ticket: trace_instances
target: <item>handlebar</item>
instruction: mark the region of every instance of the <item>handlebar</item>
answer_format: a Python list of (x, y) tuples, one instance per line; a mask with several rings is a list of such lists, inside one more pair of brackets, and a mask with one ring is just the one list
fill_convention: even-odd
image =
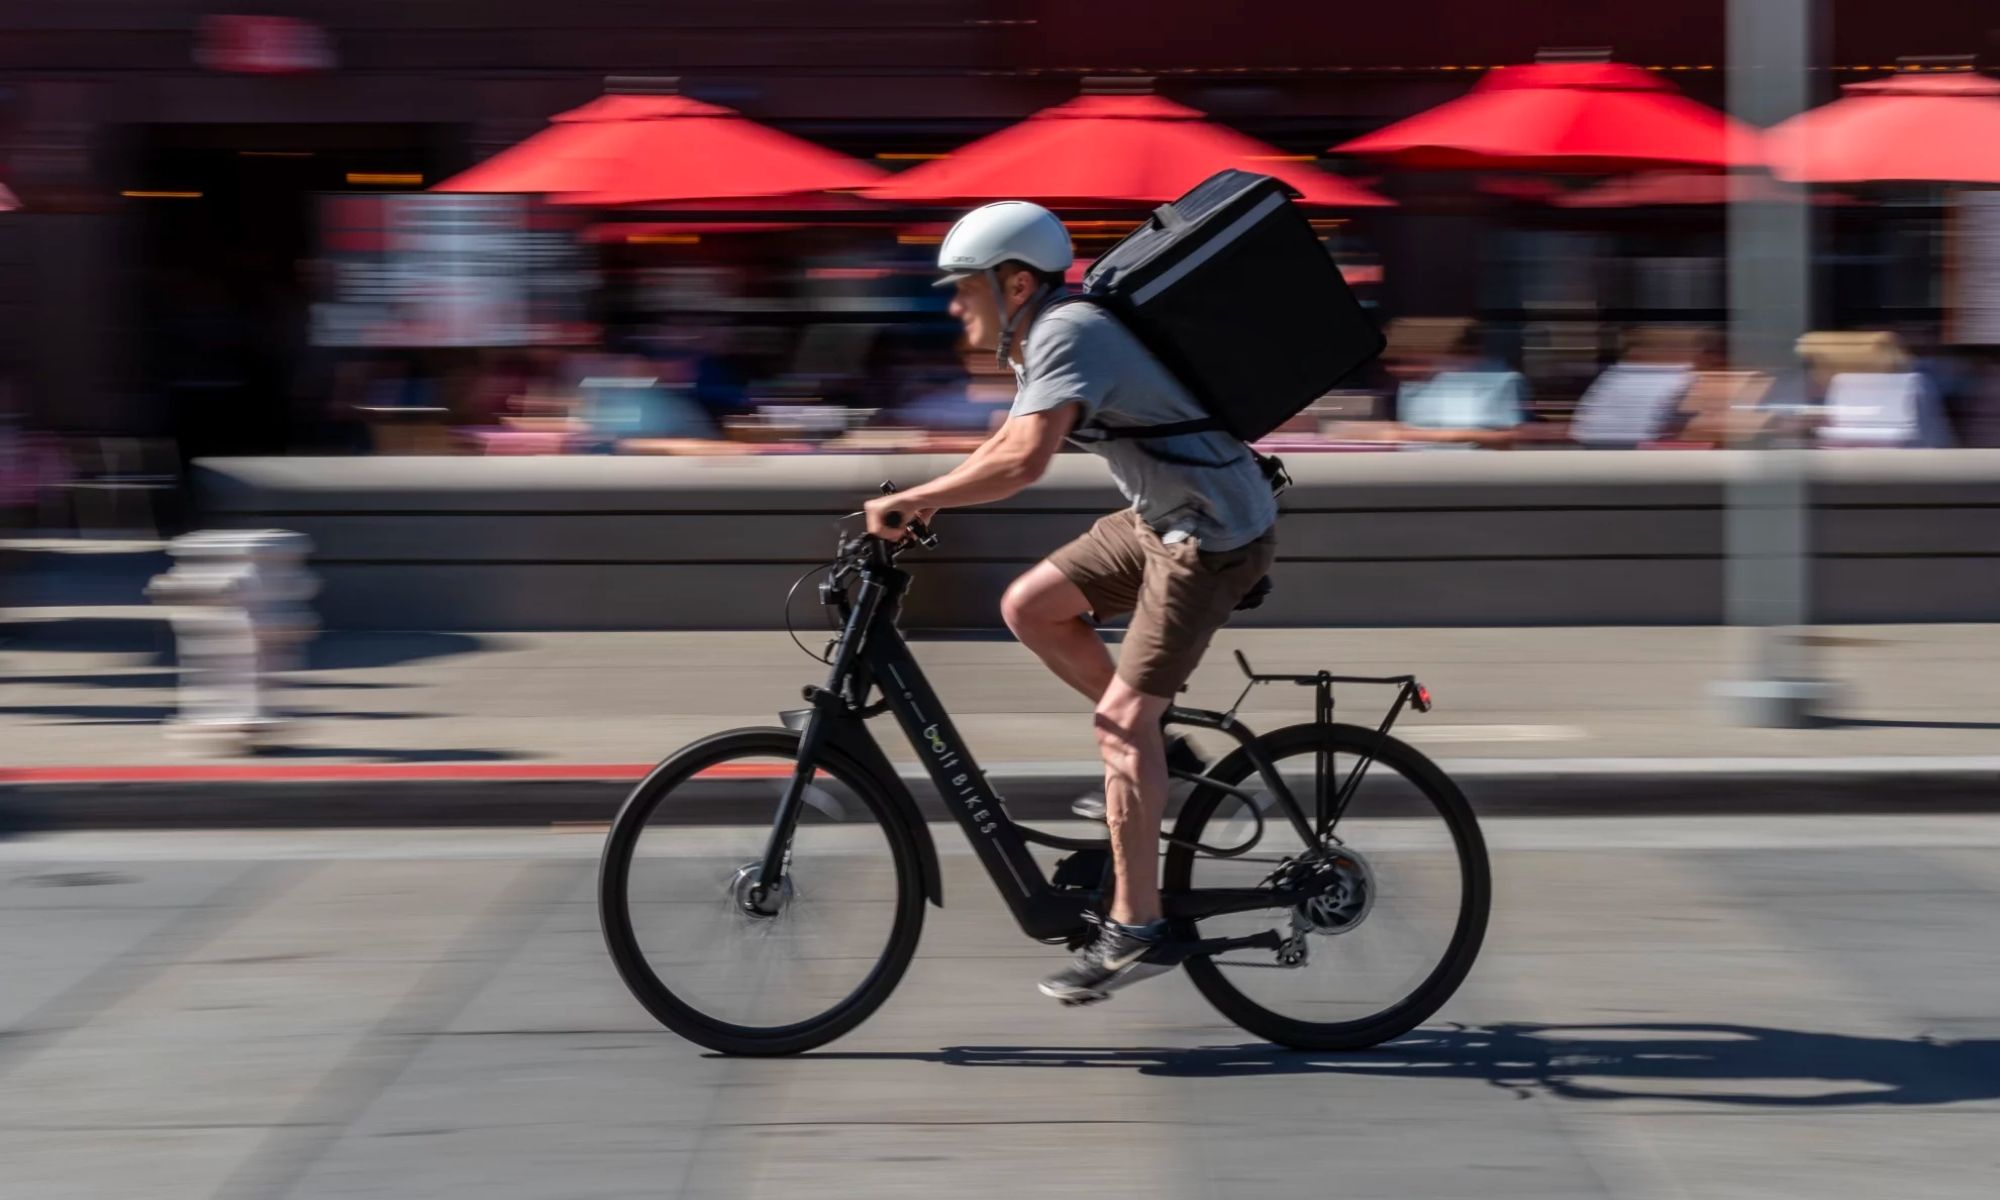
[[(934, 548), (938, 541), (925, 522), (913, 519), (908, 522), (905, 541), (913, 541), (927, 548)], [(891, 529), (904, 528), (903, 514), (892, 511), (885, 516), (884, 523)], [(885, 495), (894, 493), (898, 490), (893, 481), (884, 481), (880, 486), (880, 492)]]
[[(913, 541), (928, 548), (936, 544), (936, 538), (924, 521), (912, 520), (908, 523), (906, 540)], [(904, 527), (903, 514), (892, 511), (885, 516), (884, 523), (892, 529)]]
[[(914, 520), (905, 523), (901, 514), (891, 513), (885, 521), (891, 528), (905, 528), (905, 537), (895, 541), (873, 536), (864, 531), (841, 539), (834, 563), (830, 582), (837, 584), (870, 563), (885, 566), (891, 564), (900, 554), (914, 545), (933, 549), (938, 543), (938, 539), (925, 522)], [(891, 494), (897, 490), (893, 482), (885, 481), (881, 486), (882, 494)]]

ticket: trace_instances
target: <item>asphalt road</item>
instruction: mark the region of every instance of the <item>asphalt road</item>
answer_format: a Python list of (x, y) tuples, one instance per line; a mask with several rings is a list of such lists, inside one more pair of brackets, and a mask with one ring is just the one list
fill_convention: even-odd
[(945, 830), (947, 893), (902, 990), (868, 1025), (821, 1054), (777, 1062), (716, 1059), (661, 1031), (626, 994), (603, 955), (592, 898), (597, 831), (82, 833), (0, 841), (0, 1192), (8, 1200), (206, 1197), (1145, 1196), (1409, 1198), (1990, 1196), (2000, 1164), (2000, 817), (1495, 819), (1496, 900), (1489, 949), (1459, 997), (1420, 1033), (1367, 1054), (1288, 1054), (1248, 1041), (1176, 977), (1145, 984), (1096, 1009), (1060, 1010), (1032, 992), (1057, 953), (1012, 933), (953, 830)]

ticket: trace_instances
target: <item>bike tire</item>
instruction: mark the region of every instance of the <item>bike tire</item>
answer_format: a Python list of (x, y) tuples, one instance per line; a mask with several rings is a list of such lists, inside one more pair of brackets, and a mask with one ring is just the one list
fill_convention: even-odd
[(862, 984), (832, 1008), (806, 1019), (773, 1026), (744, 1025), (719, 1019), (681, 998), (648, 958), (634, 925), (630, 889), (634, 852), (654, 813), (702, 770), (740, 758), (797, 758), (800, 734), (786, 729), (744, 729), (718, 734), (691, 744), (657, 765), (629, 796), (612, 822), (599, 869), (599, 912), (608, 951), (623, 981), (648, 1012), (670, 1030), (708, 1049), (727, 1055), (768, 1056), (795, 1054), (821, 1046), (854, 1029), (888, 998), (900, 981), (916, 949), (922, 929), (925, 903), (916, 834), (902, 821), (883, 784), (850, 757), (825, 747), (816, 758), (816, 769), (830, 774), (862, 800), (885, 835), (896, 879), (893, 926), (879, 959)]
[[(1389, 766), (1428, 799), (1449, 830), (1458, 857), (1462, 894), (1459, 912), (1446, 949), (1426, 979), (1399, 1004), (1357, 1020), (1338, 1022), (1305, 1022), (1268, 1009), (1235, 985), (1213, 959), (1195, 958), (1185, 964), (1189, 979), (1220, 1013), (1246, 1031), (1277, 1044), (1303, 1050), (1342, 1051), (1369, 1048), (1405, 1034), (1433, 1015), (1461, 985), (1482, 947), (1491, 901), (1490, 864), (1476, 817), (1460, 789), (1426, 757), (1406, 743), (1368, 729), (1338, 724), (1301, 724), (1260, 736), (1256, 743), (1274, 763), (1298, 754), (1372, 755), (1376, 769)], [(1164, 866), (1164, 886), (1170, 890), (1188, 890), (1199, 854), (1190, 844), (1204, 841), (1204, 828), (1229, 794), (1212, 787), (1201, 787), (1188, 797), (1179, 815)], [(1240, 747), (1207, 772), (1218, 784), (1239, 785), (1257, 774), (1251, 757)], [(1179, 931), (1182, 936), (1200, 936), (1191, 921)]]

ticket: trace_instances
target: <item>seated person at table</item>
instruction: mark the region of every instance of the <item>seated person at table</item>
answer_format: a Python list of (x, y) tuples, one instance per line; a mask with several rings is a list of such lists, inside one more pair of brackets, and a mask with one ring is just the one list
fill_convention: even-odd
[(1570, 438), (1582, 445), (1595, 448), (1633, 448), (1674, 436), (1686, 419), (1682, 409), (1696, 380), (1697, 371), (1712, 356), (1706, 331), (1676, 325), (1632, 328), (1626, 335), (1622, 360), (1603, 371), (1580, 398), (1570, 429)]
[(1395, 395), (1394, 421), (1377, 436), (1423, 448), (1507, 448), (1513, 444), (1525, 419), (1526, 383), (1520, 374), (1482, 357), (1476, 351), (1476, 326), (1470, 321), (1400, 323), (1392, 332), (1390, 372), (1400, 382)]

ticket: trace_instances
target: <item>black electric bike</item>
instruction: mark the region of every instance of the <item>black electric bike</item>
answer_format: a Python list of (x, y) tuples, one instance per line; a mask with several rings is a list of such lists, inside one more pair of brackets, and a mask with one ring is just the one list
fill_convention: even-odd
[[(636, 787), (614, 820), (601, 863), (598, 904), (608, 947), (621, 977), (654, 1018), (688, 1039), (723, 1054), (772, 1055), (812, 1050), (853, 1029), (889, 997), (913, 957), (928, 904), (943, 905), (939, 855), (922, 812), (864, 723), (890, 711), (1023, 932), (1042, 942), (1080, 946), (1092, 929), (1084, 914), (1107, 902), (1112, 875), (1108, 840), (1062, 836), (1018, 824), (976, 763), (903, 640), (896, 621), (911, 578), (895, 564), (904, 549), (937, 541), (916, 524), (895, 544), (863, 534), (843, 538), (818, 594), (838, 621), (826, 686), (805, 688), (806, 707), (781, 714), (784, 727), (740, 729), (701, 739), (662, 762)], [(1166, 724), (1219, 731), (1237, 746), (1202, 775), (1175, 773), (1191, 787), (1164, 841), (1164, 913), (1192, 943), (1184, 968), (1197, 989), (1226, 1017), (1256, 1036), (1298, 1049), (1356, 1050), (1402, 1035), (1434, 1013), (1457, 989), (1478, 954), (1487, 922), (1491, 887), (1483, 837), (1462, 792), (1427, 758), (1389, 733), (1405, 709), (1430, 710), (1430, 694), (1415, 678), (1255, 673), (1238, 652), (1248, 683), (1228, 712), (1171, 707)], [(1234, 714), (1256, 686), (1285, 683), (1313, 689), (1315, 720), (1256, 736)], [(1333, 722), (1335, 683), (1395, 688), (1387, 716), (1373, 729)], [(1046, 875), (1030, 845), (1064, 854)]]

